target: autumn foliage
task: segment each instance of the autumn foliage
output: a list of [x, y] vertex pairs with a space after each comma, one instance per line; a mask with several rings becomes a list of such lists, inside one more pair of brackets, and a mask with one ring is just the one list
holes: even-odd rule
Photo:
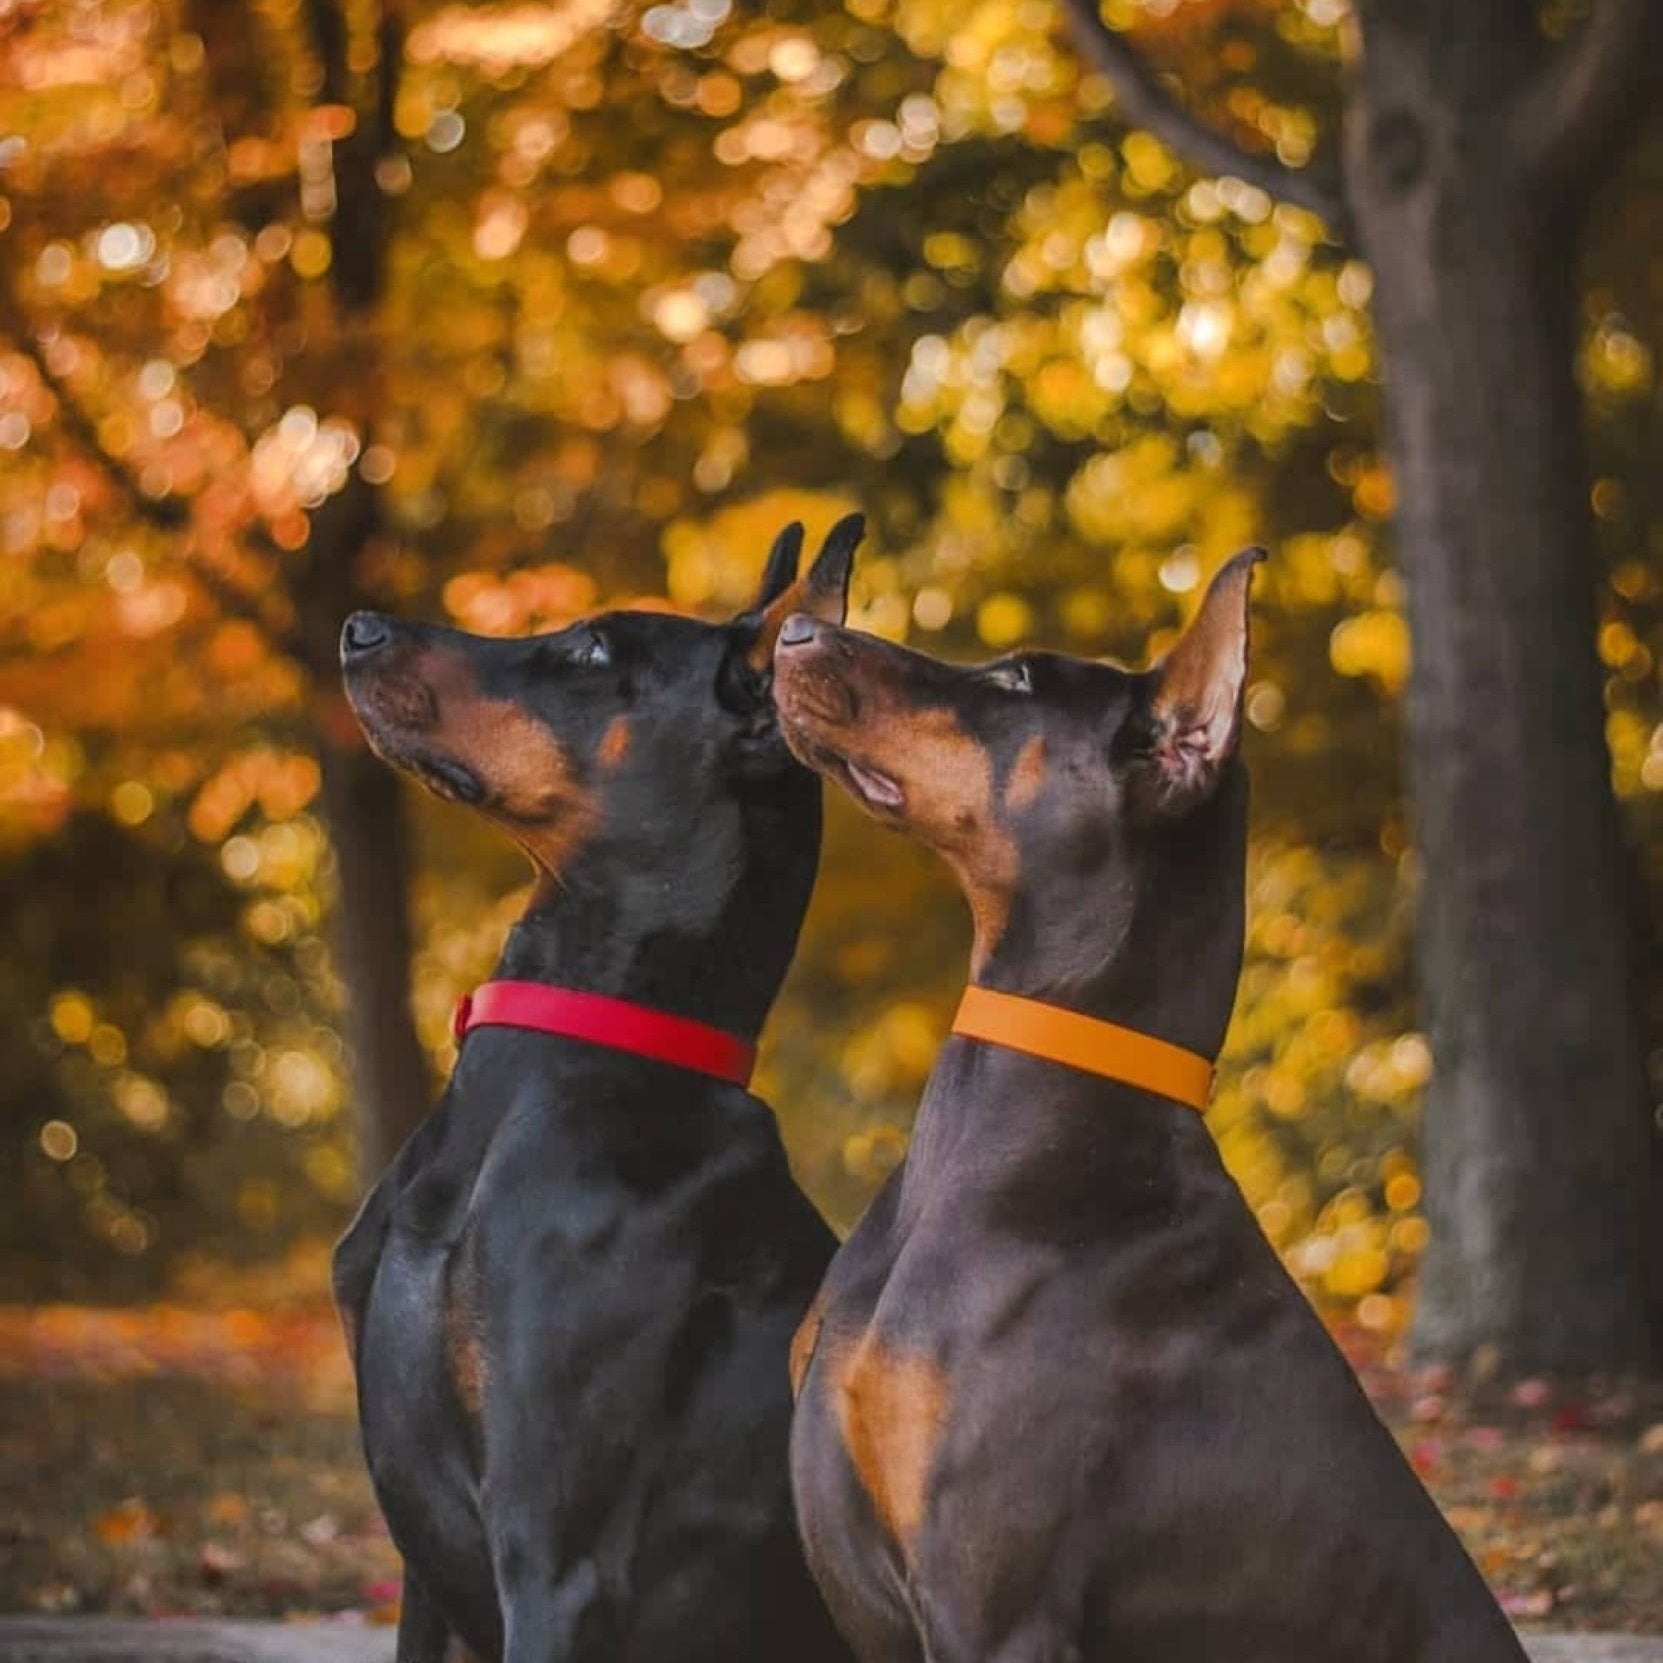
[[[1150, 135], [1121, 125], [1044, 4], [879, 0], [737, 9], [722, 1], [330, 7], [300, 0], [0, 1], [0, 729], [1, 1126], [20, 1185], [0, 1227], [6, 1293], [138, 1296], [223, 1264], [269, 1260], [337, 1229], [359, 1186], [331, 914], [344, 905], [329, 776], [356, 744], [331, 668], [339, 617], [365, 601], [495, 634], [556, 627], [601, 604], [731, 608], [748, 593], [772, 531], [798, 514], [814, 537], [855, 502], [875, 519], [854, 622], [957, 655], [1032, 641], [1137, 659], [1162, 648], [1224, 553], [1267, 541], [1248, 738], [1257, 810], [1247, 971], [1211, 1123], [1268, 1231], [1312, 1290], [1393, 1334], [1423, 1244], [1414, 1114], [1432, 1062], [1408, 985], [1414, 871], [1400, 798], [1397, 727], [1410, 646], [1387, 531], [1394, 491], [1379, 456], [1370, 273], [1311, 217], [1238, 180], [1197, 179]], [[837, 804], [809, 935], [767, 1040], [762, 1081], [815, 1195], [845, 1225], [904, 1150], [909, 1114], [962, 977], [965, 927], [943, 876]], [[1653, 870], [1663, 776], [1663, 606], [1655, 461], [1663, 260], [1654, 144], [1618, 185], [1591, 254], [1578, 349], [1608, 558], [1600, 634], [1615, 777]], [[1311, 153], [1344, 19], [1340, 3], [1123, 3], [1116, 16], [1241, 141], [1299, 162]], [[448, 1066], [450, 1001], [489, 968], [524, 878], [515, 856], [454, 811], [412, 798], [415, 1029], [436, 1073]]]

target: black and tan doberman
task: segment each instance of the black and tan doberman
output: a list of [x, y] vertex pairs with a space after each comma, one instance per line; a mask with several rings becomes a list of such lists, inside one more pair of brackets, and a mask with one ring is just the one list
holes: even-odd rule
[[776, 647], [776, 696], [791, 747], [876, 815], [939, 850], [959, 876], [975, 919], [971, 990], [929, 1080], [908, 1155], [840, 1252], [793, 1352], [800, 1395], [792, 1442], [793, 1481], [809, 1560], [841, 1628], [866, 1663], [1521, 1663], [1523, 1653], [1486, 1587], [1257, 1226], [1199, 1115], [1235, 995], [1243, 943], [1247, 780], [1238, 756], [1252, 550], [1222, 569], [1191, 628], [1161, 664], [1143, 673], [1052, 654], [1023, 654], [978, 668], [953, 667], [805, 616], [787, 619]]
[[860, 519], [835, 528], [806, 577], [797, 580], [800, 527], [777, 542], [755, 607], [725, 625], [643, 611], [606, 613], [544, 637], [491, 640], [360, 613], [346, 622], [341, 650], [351, 702], [381, 756], [499, 825], [530, 853], [540, 878], [493, 981], [475, 994], [450, 1086], [366, 1202], [335, 1256], [335, 1286], [357, 1369], [362, 1435], [376, 1491], [407, 1568], [398, 1663], [477, 1657], [511, 1663], [834, 1663], [847, 1658], [803, 1563], [789, 1502], [787, 1348], [835, 1247], [831, 1233], [792, 1179], [771, 1110], [745, 1089], [751, 1048], [791, 959], [817, 868], [821, 783], [785, 749], [769, 696], [773, 635], [796, 608], [840, 621]]

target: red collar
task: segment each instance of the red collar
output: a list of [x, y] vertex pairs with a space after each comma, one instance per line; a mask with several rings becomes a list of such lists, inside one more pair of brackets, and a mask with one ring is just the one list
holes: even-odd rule
[[458, 1001], [452, 1028], [459, 1047], [471, 1029], [488, 1025], [518, 1027], [578, 1039], [722, 1079], [746, 1088], [755, 1064], [755, 1046], [730, 1033], [686, 1019], [602, 995], [572, 991], [533, 982], [500, 980], [487, 982]]

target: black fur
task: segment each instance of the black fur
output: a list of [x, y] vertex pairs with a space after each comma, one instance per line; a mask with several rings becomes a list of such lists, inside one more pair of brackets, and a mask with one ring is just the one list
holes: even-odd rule
[[[839, 1663], [845, 1656], [803, 1565], [787, 1490], [788, 1344], [835, 1243], [794, 1181], [769, 1107], [740, 1087], [594, 1045], [518, 1029], [482, 1027], [468, 1035], [446, 1094], [369, 1197], [335, 1255], [335, 1291], [355, 1347], [363, 1439], [376, 1491], [408, 1570], [398, 1663], [442, 1663], [452, 1640], [502, 1663]], [[820, 831], [819, 783], [788, 756], [771, 715], [766, 674], [738, 675], [765, 627], [764, 609], [793, 581], [799, 532], [772, 561], [756, 609], [725, 626], [645, 613], [612, 613], [552, 636], [501, 642], [359, 618], [343, 636], [349, 691], [378, 749], [504, 823], [546, 866], [530, 910], [509, 937], [497, 975], [614, 995], [754, 1037], [787, 969], [815, 874]], [[522, 779], [526, 745], [546, 738], [561, 781], [542, 818]], [[505, 712], [514, 717], [512, 745], [497, 743]]]

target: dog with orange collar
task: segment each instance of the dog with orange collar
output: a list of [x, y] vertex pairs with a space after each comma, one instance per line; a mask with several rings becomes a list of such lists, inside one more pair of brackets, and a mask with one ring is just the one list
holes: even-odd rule
[[335, 1289], [357, 1372], [362, 1437], [377, 1495], [407, 1567], [397, 1663], [776, 1663], [848, 1663], [801, 1558], [787, 1483], [788, 1345], [832, 1254], [834, 1237], [793, 1180], [771, 1111], [748, 1091], [756, 1037], [791, 959], [816, 872], [821, 785], [784, 747], [770, 696], [772, 640], [790, 612], [840, 622], [861, 521], [854, 515], [834, 529], [799, 581], [800, 526], [781, 534], [754, 606], [727, 624], [622, 610], [528, 639], [486, 639], [360, 612], [345, 622], [341, 648], [349, 697], [372, 746], [389, 762], [495, 822], [529, 853], [539, 876], [527, 912], [508, 938], [497, 977], [464, 1000], [457, 1017], [458, 1062], [445, 1095], [368, 1198], [334, 1256]]
[[1141, 674], [1055, 654], [1026, 653], [982, 667], [953, 667], [805, 615], [786, 619], [777, 641], [775, 691], [786, 738], [803, 761], [843, 785], [871, 814], [935, 847], [955, 869], [974, 916], [971, 986], [928, 1082], [907, 1156], [840, 1251], [794, 1347], [793, 1479], [809, 1562], [842, 1630], [865, 1663], [1524, 1663], [1513, 1631], [1229, 1179], [1202, 1119], [1241, 970], [1247, 783], [1237, 752], [1248, 649], [1248, 596], [1257, 550], [1223, 567], [1191, 628], [1157, 667]]

